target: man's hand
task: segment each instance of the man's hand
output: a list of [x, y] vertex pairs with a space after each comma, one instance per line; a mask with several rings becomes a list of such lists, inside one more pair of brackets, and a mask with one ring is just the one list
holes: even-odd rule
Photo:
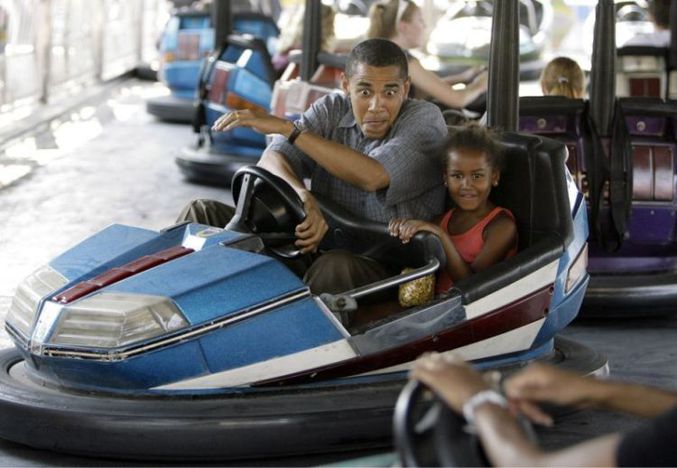
[[505, 387], [506, 396], [510, 399], [511, 406], [536, 423], [547, 425], [552, 425], [552, 418], [541, 410], [536, 404], [544, 402], [565, 405], [584, 406], [591, 403], [590, 399], [593, 393], [597, 382], [591, 378], [585, 377], [547, 365], [535, 363], [505, 381]]
[[298, 239], [295, 244], [304, 253], [316, 252], [320, 243], [328, 230], [328, 226], [315, 198], [307, 190], [300, 195], [304, 205], [304, 210], [306, 214], [306, 218], [300, 224], [296, 226], [295, 233]]
[[590, 394], [589, 390], [597, 383], [591, 378], [581, 376], [572, 372], [566, 371], [547, 365], [539, 363], [535, 363], [505, 381], [505, 387], [506, 395], [510, 398], [527, 400], [537, 402], [547, 402], [562, 405], [577, 405], [586, 404]]
[[291, 133], [293, 126], [291, 122], [271, 115], [261, 110], [238, 110], [229, 112], [221, 116], [212, 126], [212, 131], [228, 131], [238, 127], [249, 127], [262, 134], [281, 134], [287, 136]]
[[472, 396], [481, 391], [490, 388], [489, 383], [481, 374], [472, 368], [461, 358], [453, 354], [427, 353], [420, 357], [415, 363], [410, 373], [410, 378], [418, 380], [422, 382], [444, 400], [455, 411], [461, 415], [463, 406]]

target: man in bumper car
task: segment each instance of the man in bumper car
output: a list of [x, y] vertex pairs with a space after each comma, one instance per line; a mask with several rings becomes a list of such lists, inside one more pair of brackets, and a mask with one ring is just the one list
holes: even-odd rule
[[[308, 257], [309, 268], [300, 268], [306, 282], [314, 293], [338, 293], [382, 279], [392, 274], [386, 266], [372, 259], [341, 250], [335, 250], [319, 253], [318, 248], [329, 227], [313, 194], [319, 194], [344, 208], [369, 220], [386, 223], [393, 218], [410, 218], [428, 220], [443, 210], [445, 192], [435, 155], [447, 132], [443, 117], [438, 107], [428, 102], [408, 99], [410, 83], [407, 57], [395, 43], [382, 39], [370, 39], [355, 46], [348, 58], [342, 82], [343, 93], [330, 94], [318, 100], [294, 123], [260, 111], [238, 110], [224, 114], [213, 126], [214, 131], [228, 131], [238, 127], [249, 127], [274, 138], [257, 164], [288, 182], [302, 202], [307, 217], [295, 228], [296, 246]], [[196, 200], [183, 209], [178, 221], [192, 221], [221, 227], [226, 225], [234, 213], [233, 208], [214, 200]], [[304, 181], [310, 180], [309, 190]]]

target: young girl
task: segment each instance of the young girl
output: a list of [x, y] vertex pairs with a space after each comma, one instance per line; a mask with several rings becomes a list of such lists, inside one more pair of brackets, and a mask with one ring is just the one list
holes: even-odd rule
[[566, 57], [557, 57], [549, 62], [542, 72], [540, 79], [540, 84], [544, 96], [562, 96], [570, 98], [583, 98], [585, 94], [585, 79], [583, 71], [575, 61]]
[[418, 220], [394, 219], [389, 224], [390, 235], [398, 237], [406, 244], [418, 231], [429, 231], [441, 238], [447, 259], [446, 268], [438, 275], [436, 292], [440, 293], [449, 289], [454, 283], [515, 254], [517, 245], [517, 231], [514, 217], [509, 210], [494, 205], [489, 199], [490, 190], [499, 183], [501, 162], [500, 149], [491, 132], [477, 124], [470, 124], [462, 129], [450, 134], [446, 143], [444, 152], [445, 162], [444, 181], [455, 207], [432, 222]]

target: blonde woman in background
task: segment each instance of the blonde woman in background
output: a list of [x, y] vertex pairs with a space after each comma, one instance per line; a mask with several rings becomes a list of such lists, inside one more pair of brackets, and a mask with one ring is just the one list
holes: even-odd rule
[[584, 97], [585, 93], [585, 79], [583, 71], [575, 61], [566, 57], [557, 57], [549, 62], [543, 70], [540, 78], [540, 82], [543, 95], [548, 96], [561, 96], [580, 99]]
[[[304, 16], [305, 6], [299, 6], [292, 14], [286, 26], [282, 28], [279, 40], [277, 46], [277, 51], [271, 60], [276, 71], [281, 72], [285, 69], [289, 62], [289, 55], [290, 51], [301, 48], [303, 31]], [[335, 30], [334, 26], [335, 16], [335, 10], [329, 5], [322, 4], [321, 11], [321, 24], [322, 35], [320, 49], [327, 52], [333, 52], [335, 47]]]
[[[420, 61], [407, 52], [410, 49], [421, 47], [424, 40], [426, 27], [420, 8], [410, 0], [382, 0], [372, 5], [369, 12], [370, 26], [367, 34], [368, 38], [384, 38], [393, 41], [404, 50], [408, 57], [411, 82], [417, 93], [429, 96], [445, 106], [458, 109], [465, 107], [487, 91], [487, 72], [478, 73], [478, 69], [470, 69], [463, 73], [442, 79], [422, 66]], [[471, 81], [464, 89], [451, 89], [454, 83]]]

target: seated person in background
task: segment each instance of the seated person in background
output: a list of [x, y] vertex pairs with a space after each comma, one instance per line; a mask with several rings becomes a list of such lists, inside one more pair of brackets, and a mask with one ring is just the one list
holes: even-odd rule
[[655, 29], [650, 33], [638, 33], [620, 46], [642, 46], [665, 47], [669, 47], [671, 42], [670, 23], [670, 8], [671, 0], [650, 0], [648, 7], [649, 15]]
[[517, 243], [517, 231], [514, 217], [509, 210], [494, 205], [489, 199], [491, 188], [499, 184], [502, 153], [491, 131], [474, 122], [457, 131], [451, 131], [444, 148], [444, 183], [455, 206], [432, 222], [424, 220], [396, 218], [390, 221], [389, 229], [392, 236], [396, 236], [406, 243], [419, 231], [429, 231], [441, 238], [446, 257], [446, 269], [440, 273], [437, 282], [436, 292], [441, 293], [447, 291], [455, 281], [465, 278], [515, 254]]
[[[370, 26], [367, 34], [368, 38], [385, 38], [397, 43], [404, 51], [422, 46], [424, 38], [425, 25], [420, 8], [412, 0], [383, 0], [371, 5], [369, 16]], [[461, 109], [471, 103], [487, 90], [487, 72], [482, 72], [477, 76], [478, 69], [471, 69], [462, 74], [442, 79], [432, 72], [424, 68], [416, 58], [407, 53], [412, 84], [420, 92], [431, 97], [436, 101], [450, 108]], [[456, 90], [451, 88], [451, 84], [472, 80], [464, 89]]]
[[[343, 93], [330, 94], [318, 100], [295, 123], [259, 111], [243, 110], [228, 112], [215, 122], [213, 130], [227, 131], [240, 126], [250, 127], [262, 133], [276, 135], [257, 164], [286, 180], [299, 195], [307, 216], [296, 228], [296, 246], [306, 253], [315, 253], [329, 227], [313, 195], [304, 184], [304, 179], [310, 179], [310, 190], [332, 200], [346, 209], [370, 220], [386, 223], [395, 216], [428, 220], [444, 208], [444, 190], [435, 159], [440, 143], [446, 134], [446, 127], [440, 109], [429, 102], [408, 99], [409, 83], [407, 57], [397, 45], [384, 39], [374, 39], [361, 42], [350, 52], [342, 80]], [[304, 280], [314, 292], [338, 293], [385, 278], [392, 273], [383, 265], [373, 260], [344, 251], [334, 250], [319, 255], [305, 273]], [[213, 200], [197, 200], [187, 206], [179, 217], [180, 221], [187, 220], [224, 227], [230, 219], [234, 209]]]
[[[424, 383], [453, 410], [474, 420], [474, 426], [492, 466], [677, 466], [677, 393], [644, 386], [585, 377], [544, 364], [533, 364], [504, 381], [504, 389], [507, 400], [492, 390], [482, 375], [466, 364], [463, 359], [452, 354], [443, 355], [435, 353], [422, 356], [413, 366], [410, 377]], [[655, 418], [647, 424], [625, 434], [617, 433], [601, 436], [557, 451], [545, 452], [525, 437], [512, 413], [520, 412], [536, 423], [552, 425], [552, 418], [537, 407], [540, 402], [584, 408], [593, 407], [624, 412], [647, 418]]]
[[[272, 59], [273, 67], [279, 74], [286, 68], [289, 63], [289, 53], [295, 49], [300, 49], [302, 45], [303, 27], [305, 7], [300, 5], [292, 14], [286, 25], [281, 28], [281, 33], [277, 45], [277, 50]], [[321, 24], [322, 35], [320, 49], [329, 52], [333, 52], [335, 45], [335, 31], [334, 27], [335, 11], [331, 6], [322, 4], [321, 9], [322, 26]]]
[[540, 84], [544, 96], [561, 96], [579, 99], [584, 97], [585, 93], [585, 79], [583, 71], [575, 61], [566, 57], [557, 57], [549, 62], [543, 70], [540, 77]]

